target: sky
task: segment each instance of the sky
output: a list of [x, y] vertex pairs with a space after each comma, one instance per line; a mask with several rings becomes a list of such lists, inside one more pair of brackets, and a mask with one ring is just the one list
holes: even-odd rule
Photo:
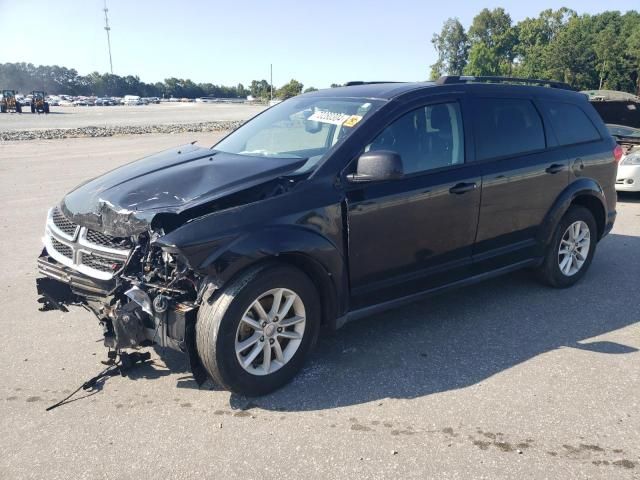
[[[448, 17], [458, 17], [466, 28], [482, 8], [504, 7], [515, 22], [536, 15], [544, 9], [566, 6], [582, 13], [598, 13], [608, 8], [623, 11], [640, 8], [639, 0], [618, 0], [613, 3], [591, 0], [571, 0], [560, 3], [547, 0], [527, 1], [474, 1], [452, 0], [433, 2], [414, 0], [326, 0], [313, 2], [301, 0], [179, 0], [107, 0], [110, 26], [114, 74], [137, 75], [145, 82], [157, 82], [171, 76], [224, 85], [248, 84], [254, 79], [269, 79], [269, 67], [273, 63], [273, 84], [279, 86], [294, 78], [308, 87], [324, 88], [332, 84], [355, 80], [425, 80], [436, 57], [431, 39]], [[109, 72], [109, 61], [104, 23], [103, 0], [0, 0], [0, 62], [25, 62], [74, 68], [81, 74]]]

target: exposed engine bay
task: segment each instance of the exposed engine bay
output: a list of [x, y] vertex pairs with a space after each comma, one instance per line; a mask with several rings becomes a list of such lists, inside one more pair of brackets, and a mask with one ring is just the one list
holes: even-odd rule
[[177, 255], [172, 255], [152, 245], [152, 235], [146, 232], [130, 237], [114, 237], [82, 227], [69, 221], [56, 206], [49, 212], [44, 241], [45, 246], [38, 260], [38, 270], [46, 276], [36, 281], [43, 310], [56, 309], [66, 310], [68, 305], [80, 305], [94, 313], [103, 329], [105, 346], [116, 351], [155, 344], [187, 352], [186, 337], [187, 324], [195, 321], [195, 313], [201, 298], [198, 292], [203, 279], [188, 268]]

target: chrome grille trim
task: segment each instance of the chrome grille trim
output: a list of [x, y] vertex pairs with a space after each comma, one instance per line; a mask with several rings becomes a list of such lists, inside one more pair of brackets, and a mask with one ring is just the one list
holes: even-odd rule
[[[78, 226], [63, 217], [64, 221], [58, 217], [61, 213], [57, 207], [49, 210], [43, 241], [45, 247], [50, 256], [58, 262], [87, 276], [102, 280], [111, 280], [114, 276], [125, 264], [132, 250], [121, 247], [113, 248], [88, 241], [87, 235], [89, 231], [92, 239], [111, 241], [115, 238], [98, 232], [94, 233], [86, 228]], [[76, 226], [72, 236], [61, 229], [63, 228], [70, 232], [69, 225]], [[116, 270], [111, 269], [109, 265], [116, 265]]]
[[76, 224], [68, 220], [63, 214], [57, 206], [49, 210], [48, 223], [54, 231], [55, 230], [58, 236], [70, 241], [75, 241], [80, 227]]
[[116, 250], [129, 250], [129, 247], [120, 245], [117, 237], [109, 235], [93, 230], [87, 229], [85, 234], [85, 238], [88, 243], [94, 245], [98, 245], [110, 248]]
[[57, 240], [57, 239], [52, 237], [51, 240], [52, 246], [55, 250], [57, 252], [69, 259], [73, 259], [73, 248], [70, 246]]

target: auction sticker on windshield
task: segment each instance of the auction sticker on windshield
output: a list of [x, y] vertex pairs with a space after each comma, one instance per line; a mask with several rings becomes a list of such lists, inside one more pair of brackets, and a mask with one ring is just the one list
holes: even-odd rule
[[306, 120], [337, 125], [342, 125], [351, 115], [343, 113], [333, 112], [322, 110], [317, 110]]

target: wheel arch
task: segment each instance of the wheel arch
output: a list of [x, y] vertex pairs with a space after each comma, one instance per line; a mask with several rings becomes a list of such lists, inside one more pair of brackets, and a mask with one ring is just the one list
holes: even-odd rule
[[198, 270], [205, 271], [218, 290], [251, 269], [262, 266], [266, 267], [271, 264], [283, 263], [296, 267], [308, 276], [316, 287], [320, 299], [322, 324], [332, 329], [336, 328], [336, 319], [344, 313], [348, 299], [348, 282], [344, 257], [337, 247], [327, 238], [316, 232], [298, 227], [287, 226], [265, 229], [242, 237], [230, 243], [207, 258], [206, 262], [199, 266]]
[[604, 235], [606, 224], [606, 202], [603, 190], [595, 180], [588, 178], [580, 178], [569, 185], [562, 191], [546, 215], [539, 232], [538, 239], [539, 243], [546, 246], [550, 243], [556, 228], [561, 219], [569, 208], [573, 205], [579, 205], [589, 209], [595, 218], [598, 230], [598, 240]]

